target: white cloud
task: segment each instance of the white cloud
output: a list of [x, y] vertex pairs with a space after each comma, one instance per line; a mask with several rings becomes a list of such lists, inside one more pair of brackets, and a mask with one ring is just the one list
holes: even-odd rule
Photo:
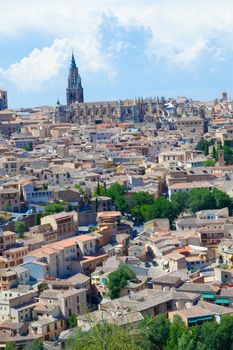
[[55, 39], [51, 46], [40, 49], [35, 48], [28, 56], [23, 58], [20, 62], [12, 64], [6, 70], [0, 69], [0, 76], [14, 83], [19, 91], [36, 91], [40, 90], [44, 83], [57, 76], [60, 70], [66, 66], [67, 66], [67, 62], [70, 58], [72, 49], [76, 52], [79, 52], [81, 59], [79, 62], [79, 66], [81, 65], [83, 74], [87, 71], [92, 72], [103, 72], [107, 74], [110, 79], [115, 78], [116, 72], [106, 60], [98, 48], [98, 41], [94, 44], [92, 40], [81, 42], [76, 39]]
[[7, 70], [1, 70], [0, 74], [6, 78], [10, 81], [14, 82], [16, 86], [19, 90], [26, 91], [30, 89], [33, 90], [38, 90], [41, 86], [41, 84], [47, 81], [55, 76], [61, 67], [64, 61], [67, 57], [68, 52], [67, 47], [67, 40], [55, 40], [51, 47], [46, 47], [40, 50], [36, 48], [26, 57], [24, 57], [19, 63], [11, 64]]
[[100, 71], [106, 73], [111, 78], [116, 75], [117, 69], [111, 65], [111, 51], [116, 54], [127, 48], [128, 43], [123, 40], [114, 43], [106, 50], [107, 54], [103, 52], [99, 30], [103, 16], [110, 12], [119, 20], [118, 24], [127, 28], [138, 24], [148, 29], [152, 34], [145, 51], [150, 59], [165, 60], [169, 64], [174, 64], [181, 69], [193, 69], [205, 52], [212, 52], [215, 60], [223, 60], [226, 51], [232, 50], [233, 30], [233, 0], [179, 0], [97, 0], [93, 1], [79, 0], [71, 0], [67, 1], [61, 0], [12, 0], [7, 2], [2, 2], [1, 7], [0, 36], [6, 40], [32, 31], [49, 35], [55, 39], [50, 47], [45, 47], [40, 50], [35, 49], [19, 62], [11, 65], [5, 70], [0, 70], [1, 75], [14, 82], [20, 90], [24, 90], [37, 88], [56, 76], [67, 60], [72, 45], [78, 52], [82, 71]]

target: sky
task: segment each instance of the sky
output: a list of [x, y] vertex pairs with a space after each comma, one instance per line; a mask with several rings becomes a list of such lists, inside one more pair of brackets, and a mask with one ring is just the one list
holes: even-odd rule
[[202, 100], [209, 100], [219, 96], [224, 89], [233, 97], [233, 0], [89, 0], [0, 0], [0, 88], [8, 90], [9, 108], [28, 107], [46, 105], [55, 105], [57, 98], [65, 105], [65, 92], [72, 49], [74, 53], [82, 80], [85, 101], [116, 100], [126, 98], [158, 96], [173, 97], [184, 96]]

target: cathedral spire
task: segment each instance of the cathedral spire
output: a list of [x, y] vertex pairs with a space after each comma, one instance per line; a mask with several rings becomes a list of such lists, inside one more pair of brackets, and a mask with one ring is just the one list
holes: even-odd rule
[[78, 102], [82, 102], [84, 101], [83, 94], [83, 89], [81, 81], [81, 77], [80, 77], [78, 68], [76, 64], [73, 52], [72, 50], [71, 62], [69, 70], [68, 81], [68, 85], [66, 90], [67, 104], [69, 106], [73, 103]]
[[76, 68], [76, 64], [74, 56], [73, 51], [72, 52], [71, 63], [70, 68]]

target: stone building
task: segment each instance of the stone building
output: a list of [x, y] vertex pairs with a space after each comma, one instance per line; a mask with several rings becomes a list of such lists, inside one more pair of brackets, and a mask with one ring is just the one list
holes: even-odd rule
[[82, 83], [81, 82], [81, 78], [79, 74], [78, 68], [76, 65], [75, 59], [73, 54], [72, 53], [71, 63], [69, 71], [68, 82], [68, 86], [66, 90], [67, 106], [69, 106], [77, 101], [82, 103], [84, 100]]
[[6, 92], [6, 90], [1, 90], [0, 88], [0, 110], [3, 110], [8, 108], [7, 90]]

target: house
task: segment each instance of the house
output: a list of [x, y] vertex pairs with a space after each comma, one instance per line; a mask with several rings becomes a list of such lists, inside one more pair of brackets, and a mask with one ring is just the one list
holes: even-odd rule
[[33, 336], [37, 336], [43, 340], [44, 341], [53, 341], [57, 339], [58, 339], [59, 334], [65, 329], [65, 320], [53, 318], [47, 317], [49, 318], [44, 318], [36, 320], [32, 322], [30, 322], [29, 326], [30, 332]]
[[34, 290], [30, 290], [10, 289], [6, 291], [0, 291], [0, 321], [10, 321], [19, 323], [23, 323], [32, 320], [33, 316], [33, 309], [35, 305], [35, 297], [37, 296], [37, 292]]
[[[83, 288], [78, 289], [70, 288], [71, 289], [51, 290], [46, 290], [40, 294], [39, 301], [40, 304], [51, 306], [51, 305], [59, 307], [61, 311], [63, 318], [68, 319], [71, 314], [79, 315], [85, 313], [87, 310], [86, 289], [81, 289]], [[44, 313], [46, 316], [46, 309]]]
[[50, 224], [52, 227], [53, 231], [57, 233], [57, 239], [60, 240], [63, 238], [70, 237], [75, 235], [77, 231], [77, 213], [75, 212], [68, 212], [70, 213], [65, 212], [61, 212], [61, 213], [54, 214], [42, 217], [41, 219], [41, 223], [42, 225], [46, 224]]
[[172, 195], [178, 192], [188, 192], [192, 190], [193, 189], [207, 189], [212, 190], [216, 187], [214, 185], [209, 182], [205, 181], [197, 181], [195, 182], [184, 182], [176, 183], [172, 185], [168, 186], [168, 191], [169, 197], [170, 199]]
[[29, 181], [24, 181], [21, 185], [21, 189], [23, 198], [26, 203], [47, 203], [53, 200], [53, 191], [48, 189], [48, 185], [47, 182], [39, 181], [35, 182]]
[[186, 268], [186, 261], [185, 256], [179, 253], [175, 252], [171, 252], [171, 253], [164, 255], [164, 258], [165, 264], [170, 272]]
[[16, 212], [20, 212], [21, 208], [20, 197], [19, 190], [14, 188], [8, 187], [0, 187], [0, 211], [7, 211], [5, 210]]
[[12, 248], [11, 248], [7, 250], [3, 251], [2, 256], [0, 256], [0, 268], [4, 268], [17, 266], [21, 264], [22, 263], [24, 258], [28, 253], [28, 248], [23, 246], [20, 247]]
[[186, 325], [189, 326], [199, 325], [206, 321], [214, 321], [215, 319], [215, 315], [213, 311], [209, 310], [207, 310], [201, 306], [197, 305], [195, 305], [190, 308], [181, 310], [173, 311], [168, 313], [168, 317], [170, 320], [174, 320], [173, 319], [176, 315], [181, 317], [181, 318]]
[[0, 232], [0, 252], [11, 248], [15, 245], [16, 241], [16, 233], [12, 231], [4, 231]]
[[152, 279], [151, 282], [153, 286], [153, 290], [154, 289], [169, 291], [173, 291], [177, 288], [183, 284], [183, 282], [180, 276], [175, 276], [170, 274], [166, 274], [156, 278]]
[[168, 313], [168, 317], [171, 321], [176, 315], [180, 316], [183, 321], [188, 327], [190, 326], [199, 325], [206, 321], [213, 321], [220, 322], [222, 317], [226, 315], [233, 315], [233, 308], [226, 307], [214, 304], [208, 302], [200, 301], [198, 304], [189, 308], [170, 312]]

